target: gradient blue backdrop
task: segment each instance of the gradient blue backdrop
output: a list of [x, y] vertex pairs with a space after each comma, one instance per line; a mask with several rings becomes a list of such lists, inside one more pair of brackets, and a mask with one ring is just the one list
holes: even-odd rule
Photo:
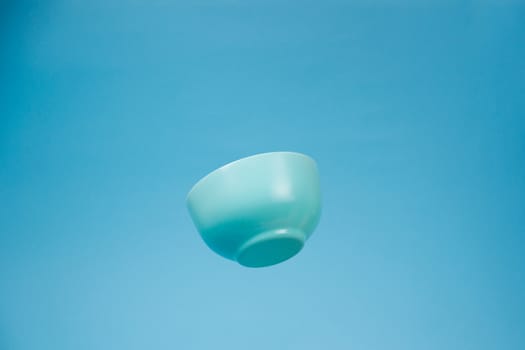
[[[525, 3], [517, 1], [221, 1], [1, 0], [0, 24], [0, 350], [165, 349], [437, 349], [525, 349]], [[286, 263], [266, 269], [247, 269], [214, 255], [201, 241], [185, 208], [185, 194], [199, 178], [220, 165], [244, 156], [278, 149], [305, 152], [319, 161], [325, 206], [319, 228], [300, 254]]]

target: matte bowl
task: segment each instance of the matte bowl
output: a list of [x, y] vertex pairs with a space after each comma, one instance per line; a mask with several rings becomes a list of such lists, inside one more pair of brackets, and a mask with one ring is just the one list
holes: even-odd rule
[[199, 181], [190, 191], [187, 198], [187, 204], [191, 217], [205, 243], [218, 254], [248, 267], [260, 267], [272, 265], [285, 261], [299, 252], [316, 227], [320, 217], [321, 207], [319, 177], [315, 160], [305, 155], [293, 152], [274, 152], [255, 155], [232, 162], [212, 172]]

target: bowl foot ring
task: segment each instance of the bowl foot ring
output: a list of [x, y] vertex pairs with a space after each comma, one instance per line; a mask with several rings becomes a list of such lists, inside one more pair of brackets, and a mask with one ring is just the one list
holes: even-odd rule
[[298, 253], [304, 245], [305, 241], [305, 234], [299, 230], [293, 229], [278, 229], [261, 233], [244, 243], [239, 250], [236, 259], [238, 263], [247, 267], [261, 267], [274, 265], [289, 259]]

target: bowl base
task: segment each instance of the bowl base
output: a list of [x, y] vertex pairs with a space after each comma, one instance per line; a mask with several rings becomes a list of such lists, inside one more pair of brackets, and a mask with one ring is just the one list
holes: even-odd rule
[[254, 237], [248, 241], [240, 248], [236, 259], [238, 263], [247, 267], [263, 267], [277, 264], [289, 259], [298, 253], [304, 245], [305, 240], [305, 236], [301, 231], [293, 229], [280, 229], [263, 232]]

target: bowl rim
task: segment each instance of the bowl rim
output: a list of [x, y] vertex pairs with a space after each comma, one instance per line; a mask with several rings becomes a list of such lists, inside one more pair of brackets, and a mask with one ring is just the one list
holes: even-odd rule
[[260, 158], [280, 154], [289, 154], [297, 156], [303, 157], [312, 161], [316, 164], [316, 161], [311, 157], [305, 154], [299, 152], [289, 151], [274, 151], [272, 152], [268, 152], [260, 153], [249, 156], [244, 157], [228, 163], [221, 166], [210, 172], [206, 175], [201, 178], [194, 184], [188, 193], [186, 197], [186, 202], [188, 202], [192, 194], [196, 189], [198, 187], [203, 183], [210, 177], [214, 175], [224, 169], [233, 166], [237, 165], [239, 163], [249, 159], [256, 158]]

